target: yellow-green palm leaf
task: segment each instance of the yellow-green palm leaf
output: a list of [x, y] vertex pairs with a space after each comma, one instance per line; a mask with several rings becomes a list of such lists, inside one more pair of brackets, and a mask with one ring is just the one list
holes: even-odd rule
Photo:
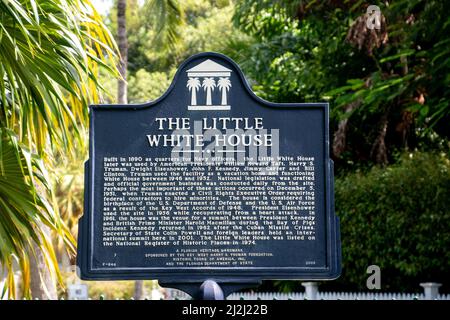
[[8, 271], [7, 287], [9, 296], [14, 298], [14, 271], [20, 271], [25, 296], [29, 296], [30, 258], [35, 247], [42, 251], [47, 266], [53, 276], [59, 278], [58, 266], [51, 240], [43, 230], [43, 226], [48, 227], [66, 244], [68, 249], [73, 252], [75, 242], [60, 217], [52, 192], [51, 180], [44, 168], [51, 168], [56, 158], [67, 157], [77, 152], [76, 147], [83, 148], [85, 143], [84, 135], [88, 112], [87, 104], [99, 102], [97, 75], [100, 67], [106, 68], [117, 77], [116, 68], [111, 68], [116, 50], [115, 42], [88, 0], [0, 0], [0, 266]]

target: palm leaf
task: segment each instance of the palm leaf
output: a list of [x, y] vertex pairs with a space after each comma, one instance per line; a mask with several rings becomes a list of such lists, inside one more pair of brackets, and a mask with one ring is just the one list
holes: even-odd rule
[[[48, 236], [38, 226], [44, 225], [50, 227], [59, 236], [69, 239], [67, 229], [61, 222], [59, 217], [46, 203], [45, 198], [35, 191], [35, 187], [40, 185], [39, 181], [32, 182], [30, 176], [32, 170], [40, 171], [34, 157], [31, 157], [25, 147], [19, 143], [13, 133], [2, 130], [1, 135], [1, 150], [2, 158], [1, 165], [4, 171], [0, 177], [0, 263], [6, 267], [9, 274], [14, 274], [14, 260], [18, 263], [22, 276], [26, 297], [29, 286], [30, 271], [29, 266], [29, 254], [33, 254], [32, 249], [34, 243], [46, 255], [46, 262], [49, 269], [56, 277], [60, 277], [53, 248], [48, 243]], [[8, 290], [9, 298], [15, 298], [15, 290]], [[13, 277], [7, 282], [13, 284]]]
[[157, 32], [156, 39], [156, 44], [165, 50], [174, 48], [178, 44], [181, 37], [180, 31], [185, 22], [184, 11], [179, 0], [151, 0], [146, 3], [145, 9], [148, 13]]
[[39, 250], [51, 275], [62, 283], [52, 241], [45, 230], [49, 228], [56, 239], [72, 254], [75, 248], [74, 238], [60, 216], [58, 204], [53, 191], [52, 177], [46, 169], [54, 167], [57, 159], [67, 161], [85, 147], [85, 129], [87, 125], [89, 104], [98, 103], [101, 98], [98, 89], [97, 76], [100, 68], [105, 68], [114, 76], [118, 76], [114, 61], [117, 50], [116, 44], [89, 0], [0, 0], [0, 103], [0, 266], [8, 272], [6, 284], [2, 291], [2, 296], [15, 297], [15, 285], [14, 272], [20, 271], [23, 285], [24, 297], [30, 297], [30, 258]]

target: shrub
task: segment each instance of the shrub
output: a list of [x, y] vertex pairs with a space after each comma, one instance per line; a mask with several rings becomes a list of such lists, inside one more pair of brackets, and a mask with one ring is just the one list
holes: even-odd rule
[[336, 214], [340, 217], [342, 242], [343, 270], [341, 278], [332, 285], [352, 289], [366, 290], [366, 268], [373, 263], [381, 268], [381, 278], [382, 290], [401, 291], [420, 290], [419, 283], [429, 281], [440, 282], [444, 284], [443, 290], [448, 291], [449, 282], [450, 257], [450, 161], [447, 155], [417, 152], [403, 155], [397, 164], [386, 167], [374, 167], [367, 173], [354, 173], [337, 180], [335, 188]]

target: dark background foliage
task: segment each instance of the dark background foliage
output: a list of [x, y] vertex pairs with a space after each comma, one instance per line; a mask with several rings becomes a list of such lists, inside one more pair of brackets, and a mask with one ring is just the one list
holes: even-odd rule
[[[361, 1], [274, 1], [243, 0], [237, 3], [234, 21], [236, 26], [256, 40], [249, 48], [242, 49], [250, 56], [241, 60], [244, 69], [254, 83], [253, 88], [261, 96], [269, 100], [282, 102], [303, 101], [329, 101], [332, 112], [331, 124], [333, 137], [332, 152], [336, 165], [336, 212], [341, 219], [343, 266], [341, 279], [322, 286], [329, 289], [366, 290], [366, 268], [372, 264], [379, 265], [382, 271], [382, 290], [420, 291], [419, 283], [426, 281], [449, 283], [450, 211], [450, 185], [448, 147], [449, 128], [450, 20], [446, 14], [450, 9], [450, 3], [438, 1], [391, 1], [388, 6], [383, 2], [374, 2], [382, 9], [381, 29], [372, 31], [366, 29], [364, 15], [367, 5]], [[284, 290], [300, 290], [300, 284], [289, 282], [267, 282], [261, 290], [269, 290], [272, 286]]]

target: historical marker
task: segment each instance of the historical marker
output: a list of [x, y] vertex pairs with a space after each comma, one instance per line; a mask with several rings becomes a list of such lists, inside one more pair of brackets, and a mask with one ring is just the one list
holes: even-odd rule
[[227, 57], [214, 53], [205, 53], [191, 57], [181, 65], [168, 91], [158, 100], [140, 105], [92, 105], [90, 112], [90, 160], [86, 163], [85, 180], [85, 211], [79, 226], [78, 264], [83, 279], [157, 279], [165, 283], [200, 283], [209, 278], [220, 284], [259, 281], [265, 279], [282, 279], [323, 280], [337, 278], [340, 273], [340, 244], [338, 219], [334, 216], [333, 189], [333, 165], [329, 157], [328, 103], [303, 104], [299, 103], [278, 104], [265, 101], [255, 96], [237, 65]]

